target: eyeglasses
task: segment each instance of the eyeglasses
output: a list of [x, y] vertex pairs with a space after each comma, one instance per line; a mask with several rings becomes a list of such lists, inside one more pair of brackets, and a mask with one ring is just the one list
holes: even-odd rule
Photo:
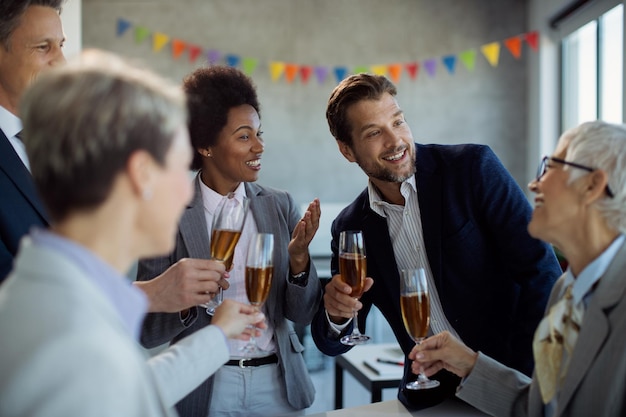
[[[590, 172], [597, 170], [594, 168], [571, 162], [558, 158], [548, 156], [544, 156], [542, 159], [537, 171], [536, 181], [539, 181], [545, 174], [547, 170], [548, 166], [548, 161], [551, 161], [562, 164], [567, 165]], [[613, 199], [614, 195], [607, 184], [606, 188], [606, 192], [609, 197]]]

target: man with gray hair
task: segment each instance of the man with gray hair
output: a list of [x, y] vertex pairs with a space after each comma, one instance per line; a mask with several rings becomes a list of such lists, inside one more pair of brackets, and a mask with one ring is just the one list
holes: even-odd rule
[[[49, 226], [49, 217], [32, 182], [28, 157], [20, 137], [22, 126], [19, 111], [19, 102], [26, 88], [44, 71], [65, 63], [65, 58], [62, 50], [65, 40], [60, 14], [64, 0], [1, 0], [0, 5], [0, 196], [0, 284], [10, 271], [22, 237], [33, 227]], [[161, 275], [149, 281], [134, 283], [148, 295], [150, 312], [177, 312], [209, 301], [219, 285], [227, 287], [226, 279], [214, 277], [215, 265], [213, 261], [198, 259], [182, 259]]]

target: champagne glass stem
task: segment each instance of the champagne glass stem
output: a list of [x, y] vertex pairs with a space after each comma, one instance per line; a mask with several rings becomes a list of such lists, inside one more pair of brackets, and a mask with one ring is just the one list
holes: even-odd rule
[[353, 315], [353, 328], [352, 335], [357, 338], [361, 337], [362, 335], [359, 329], [358, 324], [358, 311], [356, 310], [354, 310]]
[[211, 316], [213, 316], [217, 307], [222, 304], [223, 300], [223, 288], [219, 287], [218, 291], [214, 298], [206, 305], [206, 313]]

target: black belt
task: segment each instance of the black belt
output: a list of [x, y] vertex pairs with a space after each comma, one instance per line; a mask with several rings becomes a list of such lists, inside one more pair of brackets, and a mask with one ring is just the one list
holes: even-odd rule
[[232, 366], [238, 366], [241, 368], [251, 367], [255, 367], [269, 364], [278, 363], [278, 359], [276, 354], [272, 354], [272, 355], [264, 357], [245, 359], [246, 358], [238, 359], [233, 359], [228, 361], [225, 365]]

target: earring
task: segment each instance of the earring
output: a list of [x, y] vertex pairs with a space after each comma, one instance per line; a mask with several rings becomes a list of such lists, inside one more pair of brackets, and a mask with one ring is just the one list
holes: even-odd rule
[[151, 200], [152, 196], [152, 190], [148, 188], [147, 188], [142, 191], [142, 199], [145, 201], [147, 201]]
[[207, 157], [211, 157], [211, 153], [209, 152], [207, 152], [206, 155]]

